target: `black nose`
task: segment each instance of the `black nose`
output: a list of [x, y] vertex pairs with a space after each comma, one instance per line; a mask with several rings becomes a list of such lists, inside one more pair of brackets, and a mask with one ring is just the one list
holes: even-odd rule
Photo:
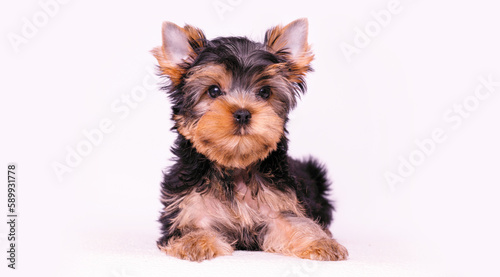
[[244, 109], [238, 109], [233, 115], [237, 123], [241, 125], [245, 125], [249, 123], [251, 117], [251, 113], [248, 110]]

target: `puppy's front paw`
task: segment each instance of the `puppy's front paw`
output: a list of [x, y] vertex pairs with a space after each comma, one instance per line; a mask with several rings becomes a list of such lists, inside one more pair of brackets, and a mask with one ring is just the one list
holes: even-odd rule
[[165, 246], [162, 242], [158, 242], [158, 247], [164, 252], [169, 255], [182, 259], [199, 262], [217, 257], [218, 256], [229, 255], [234, 251], [230, 244], [221, 239], [218, 235], [211, 232], [199, 231], [186, 234], [182, 237], [170, 239]]
[[332, 261], [345, 260], [348, 256], [348, 252], [346, 248], [333, 239], [320, 239], [311, 244], [308, 248], [304, 249], [296, 254], [298, 257], [306, 259], [325, 261]]

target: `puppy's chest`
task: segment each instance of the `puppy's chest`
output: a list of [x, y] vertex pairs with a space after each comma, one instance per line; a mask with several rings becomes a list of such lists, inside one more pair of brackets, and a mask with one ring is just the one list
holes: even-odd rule
[[245, 181], [241, 178], [236, 178], [234, 185], [234, 195], [235, 197], [233, 201], [235, 201], [237, 205], [242, 206], [239, 208], [250, 209], [256, 213], [261, 214], [265, 214], [269, 212], [270, 208], [267, 203], [265, 196], [260, 190], [265, 190], [261, 188], [264, 185], [259, 183], [258, 184], [252, 183]]
[[[251, 229], [277, 217], [283, 212], [287, 212], [291, 211], [300, 214], [300, 209], [295, 194], [278, 190], [272, 187], [272, 185], [263, 182], [259, 182], [254, 178], [243, 178], [236, 176], [231, 184], [230, 189], [232, 189], [231, 197], [224, 196], [224, 194], [216, 193], [219, 189], [214, 190], [210, 193], [202, 194], [194, 192], [183, 201], [181, 208], [181, 213], [180, 217], [200, 228], [206, 228], [218, 226], [225, 226], [225, 228], [238, 230], [242, 228]], [[221, 185], [216, 182], [211, 185], [216, 186]]]
[[236, 178], [232, 184], [232, 197], [228, 199], [222, 199], [214, 195], [207, 195], [203, 202], [208, 205], [202, 207], [203, 219], [212, 218], [211, 223], [217, 225], [221, 224], [230, 228], [251, 228], [264, 222], [270, 218], [275, 217], [280, 212], [280, 208], [275, 203], [280, 197], [264, 184], [251, 182], [246, 182], [241, 178]]

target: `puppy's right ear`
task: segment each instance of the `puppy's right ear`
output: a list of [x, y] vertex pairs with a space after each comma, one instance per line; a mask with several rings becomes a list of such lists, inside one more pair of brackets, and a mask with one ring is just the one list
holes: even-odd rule
[[154, 48], [151, 52], [158, 61], [161, 73], [162, 74], [168, 76], [174, 85], [178, 84], [182, 76], [185, 72], [185, 65], [193, 61], [196, 57], [197, 50], [205, 46], [206, 39], [204, 34], [200, 29], [187, 25], [182, 28], [175, 24], [170, 22], [164, 22], [162, 25], [162, 46]]

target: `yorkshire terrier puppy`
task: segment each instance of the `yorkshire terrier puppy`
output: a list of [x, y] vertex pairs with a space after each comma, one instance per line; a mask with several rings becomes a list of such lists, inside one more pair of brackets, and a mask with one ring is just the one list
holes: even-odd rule
[[308, 25], [307, 19], [299, 19], [285, 26], [278, 26], [268, 30], [263, 43], [252, 41], [244, 37], [224, 37], [208, 40], [202, 31], [189, 25], [180, 27], [170, 22], [163, 22], [162, 35], [163, 45], [152, 50], [159, 64], [159, 74], [169, 79], [164, 87], [173, 105], [173, 119], [178, 136], [172, 149], [176, 161], [164, 176], [161, 200], [164, 206], [160, 219], [163, 235], [157, 242], [159, 249], [169, 255], [192, 261], [199, 261], [230, 254], [235, 250], [259, 250], [313, 260], [345, 260], [348, 255], [347, 249], [333, 239], [328, 227], [332, 220], [333, 207], [326, 197], [329, 183], [325, 169], [313, 159], [301, 161], [290, 158], [287, 154], [286, 126], [289, 111], [295, 107], [299, 94], [306, 92], [305, 75], [311, 69], [310, 62], [314, 59], [307, 41]]

